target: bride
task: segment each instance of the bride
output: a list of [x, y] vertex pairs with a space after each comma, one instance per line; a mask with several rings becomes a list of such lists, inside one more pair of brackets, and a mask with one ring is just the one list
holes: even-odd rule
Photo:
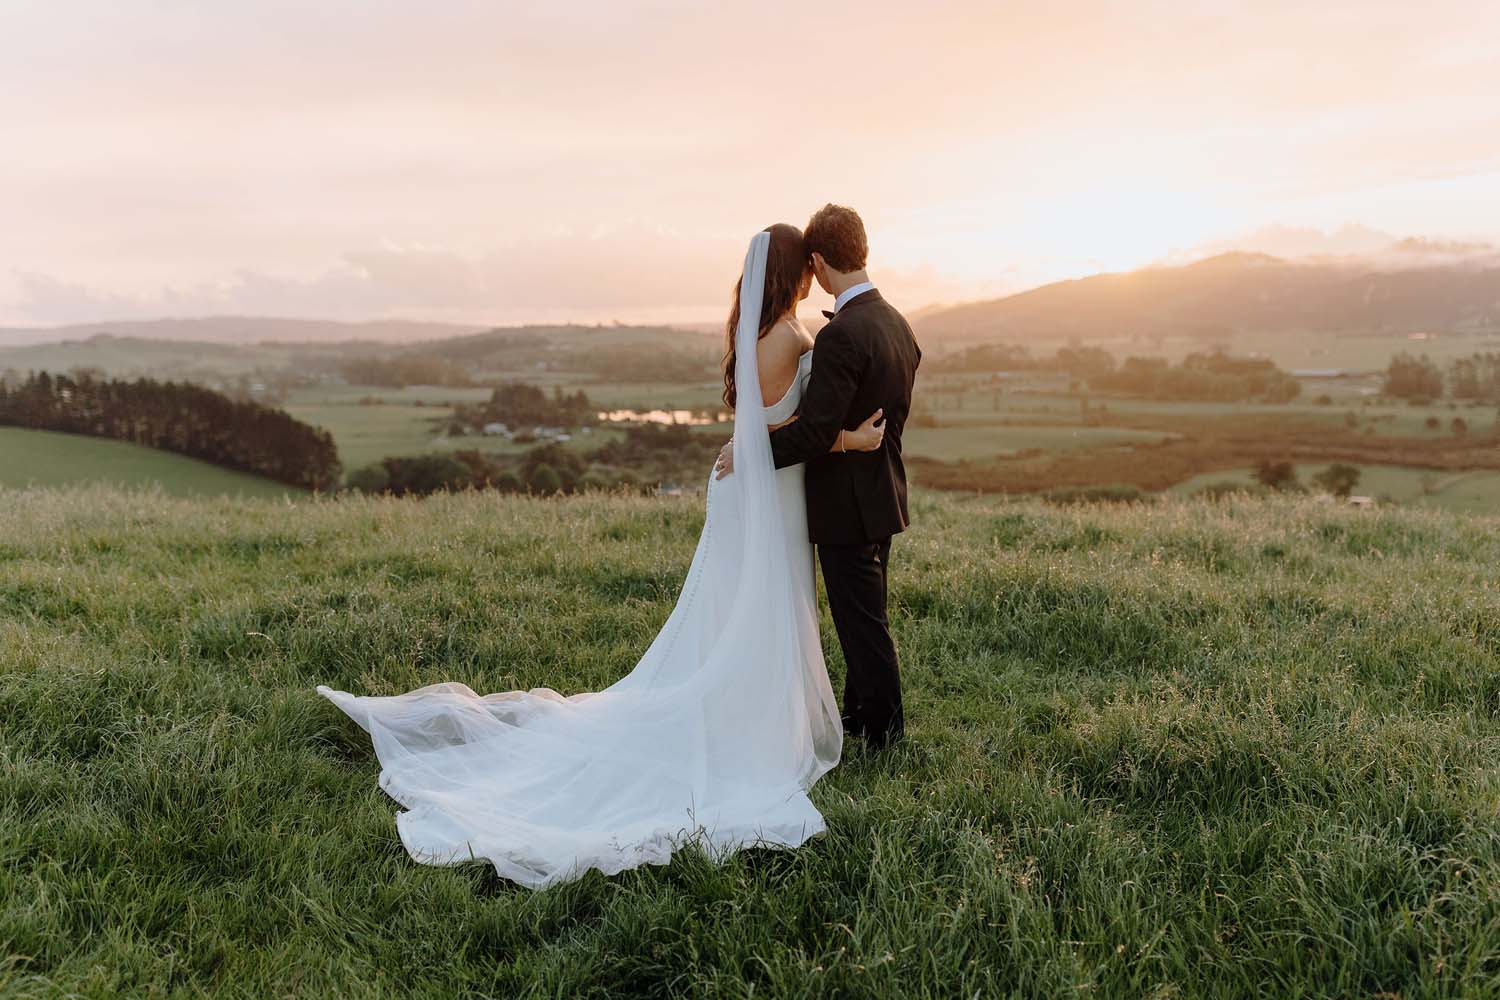
[[[807, 532], [802, 466], [773, 470], [768, 429], [792, 420], [811, 369], [813, 339], [796, 318], [797, 303], [809, 294], [812, 272], [799, 229], [778, 223], [752, 238], [727, 328], [724, 401], [734, 408], [735, 474], [707, 481], [706, 520], [677, 605], [633, 671], [603, 691], [564, 697], [547, 688], [479, 696], [464, 684], [441, 683], [393, 697], [361, 697], [322, 686], [316, 689], [368, 731], [382, 766], [379, 785], [403, 807], [396, 826], [412, 858], [429, 865], [488, 860], [501, 875], [527, 887], [544, 887], [598, 869], [606, 874], [669, 861], [675, 848], [694, 843], [718, 860], [745, 846], [796, 847], [825, 828], [807, 790], [840, 759], [842, 728], [818, 638], [812, 549]], [[883, 431], [872, 418], [834, 444], [834, 451], [878, 448]]]

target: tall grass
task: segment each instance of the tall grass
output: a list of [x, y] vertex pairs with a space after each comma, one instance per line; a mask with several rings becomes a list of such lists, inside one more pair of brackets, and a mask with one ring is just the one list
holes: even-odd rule
[[913, 530], [896, 543], [892, 599], [908, 694], [909, 743], [886, 756], [852, 755], [814, 791], [831, 831], [797, 853], [746, 852], [718, 868], [688, 853], [670, 865], [530, 893], [480, 867], [420, 868], [403, 854], [366, 736], [312, 690], [316, 683], [381, 694], [451, 678], [483, 691], [547, 685], [566, 691], [600, 688], [629, 668], [668, 612], [702, 520], [696, 501], [592, 496], [550, 502], [476, 494], [416, 501], [195, 501], [91, 490], [0, 493], [0, 993], [19, 996], [136, 994], [841, 997], [1496, 996], [1500, 986], [1500, 522], [1415, 511], [1354, 512], [1290, 500], [1063, 509], [923, 495]]

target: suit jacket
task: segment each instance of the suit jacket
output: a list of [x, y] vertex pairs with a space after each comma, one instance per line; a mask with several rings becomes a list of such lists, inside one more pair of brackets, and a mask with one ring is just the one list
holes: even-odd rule
[[[804, 462], [809, 533], [813, 543], [849, 544], [879, 541], [903, 530], [909, 523], [906, 480], [902, 456], [902, 433], [910, 408], [912, 387], [921, 352], [908, 322], [874, 289], [849, 300], [817, 335], [811, 377], [803, 397], [799, 419], [771, 433], [771, 447], [777, 469]], [[886, 428], [882, 446], [873, 452], [829, 453], [841, 429], [853, 430], [878, 408], [883, 408]]]

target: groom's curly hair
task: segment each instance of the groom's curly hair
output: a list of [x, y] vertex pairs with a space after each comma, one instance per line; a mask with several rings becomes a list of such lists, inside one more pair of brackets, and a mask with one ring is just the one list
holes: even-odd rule
[[820, 253], [828, 267], [845, 274], [866, 268], [868, 253], [868, 243], [864, 225], [859, 215], [851, 208], [829, 203], [817, 211], [810, 219], [803, 235], [807, 254]]

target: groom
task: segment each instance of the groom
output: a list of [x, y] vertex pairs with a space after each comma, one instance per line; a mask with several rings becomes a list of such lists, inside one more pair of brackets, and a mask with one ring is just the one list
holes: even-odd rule
[[[909, 525], [906, 482], [901, 453], [901, 438], [921, 353], [909, 324], [877, 291], [866, 273], [868, 242], [862, 221], [854, 209], [828, 204], [813, 215], [803, 235], [819, 285], [836, 299], [827, 324], [816, 336], [814, 363], [798, 419], [770, 434], [776, 468], [804, 463], [809, 536], [817, 547], [833, 619], [847, 666], [843, 714], [845, 733], [864, 737], [873, 750], [902, 738], [904, 727], [898, 659], [887, 618], [887, 572], [892, 536]], [[876, 408], [885, 411], [885, 433], [882, 446], [873, 452], [830, 453], [842, 429], [854, 430]], [[732, 469], [732, 447], [727, 445], [720, 463]]]

